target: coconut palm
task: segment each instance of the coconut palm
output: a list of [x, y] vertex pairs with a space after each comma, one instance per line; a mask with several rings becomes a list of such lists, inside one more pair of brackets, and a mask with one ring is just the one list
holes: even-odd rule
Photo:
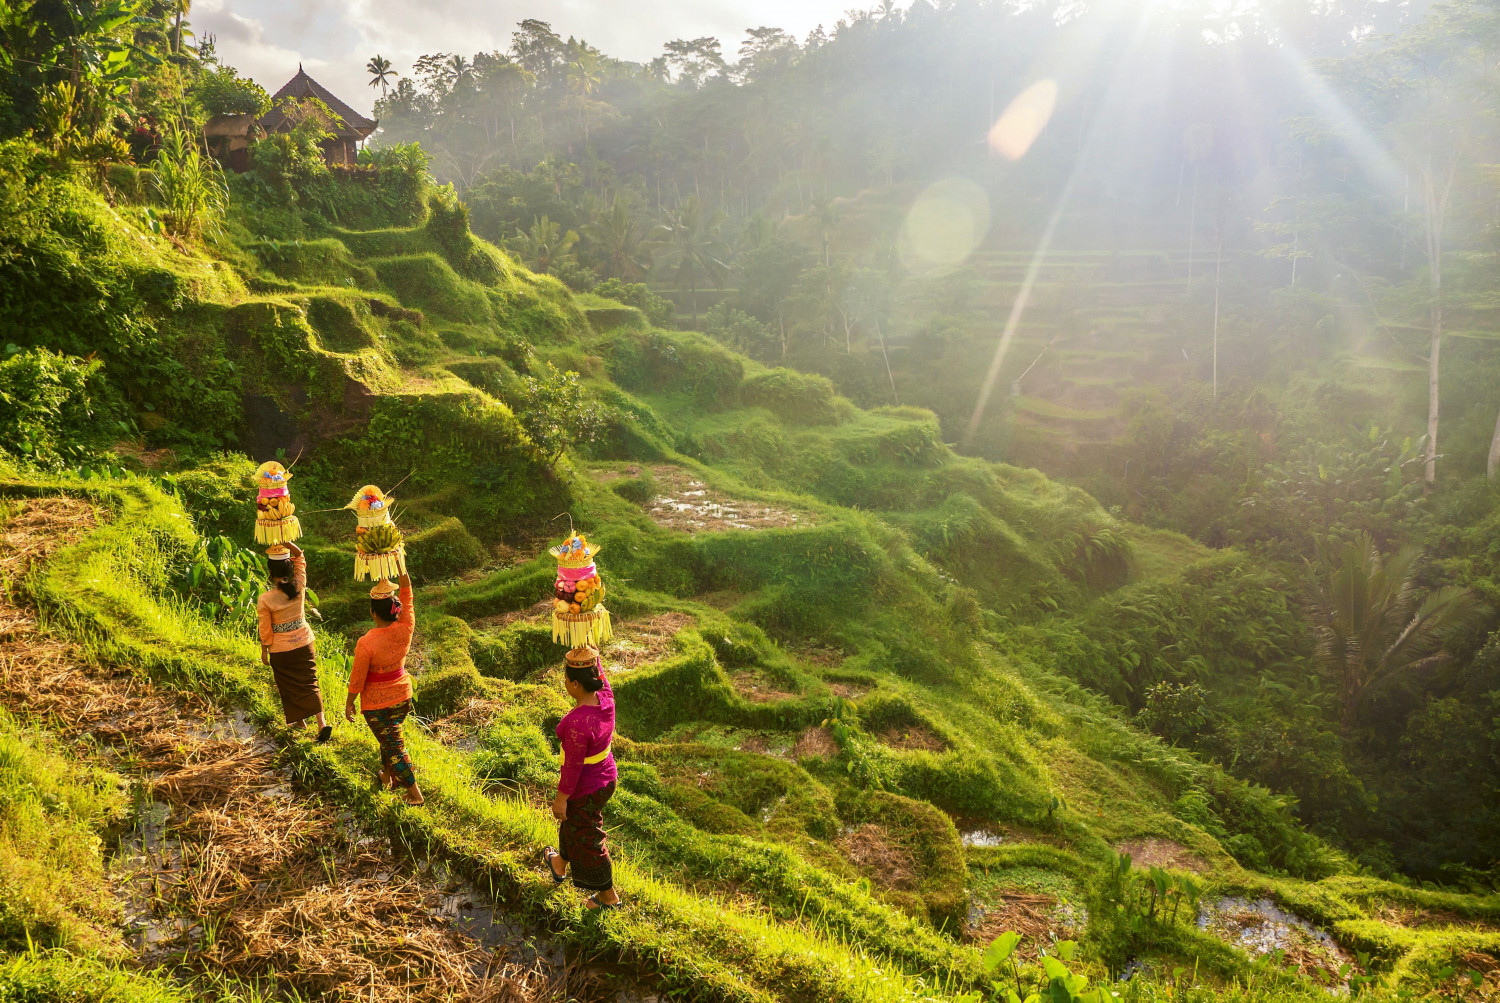
[[1340, 683], [1341, 721], [1346, 738], [1356, 725], [1362, 700], [1371, 687], [1396, 676], [1434, 667], [1450, 657], [1443, 647], [1449, 640], [1477, 626], [1488, 612], [1469, 590], [1452, 586], [1430, 591], [1418, 583], [1422, 557], [1419, 549], [1407, 545], [1392, 555], [1384, 555], [1368, 534], [1361, 533], [1345, 544], [1320, 544], [1318, 562], [1311, 562], [1303, 601], [1313, 624], [1317, 656]]
[[580, 237], [571, 229], [564, 232], [558, 223], [551, 221], [548, 216], [544, 215], [534, 221], [529, 231], [519, 232], [513, 246], [525, 265], [533, 271], [545, 274], [572, 260], [569, 252]]
[[643, 275], [647, 266], [644, 260], [643, 240], [623, 201], [616, 197], [610, 211], [598, 222], [585, 226], [585, 234], [596, 249], [605, 278], [618, 278], [627, 282], [638, 281]]
[[369, 59], [366, 69], [371, 75], [369, 86], [373, 87], [380, 86], [384, 98], [389, 92], [389, 80], [399, 77], [399, 73], [394, 70], [390, 61], [378, 54]]
[[663, 260], [673, 271], [675, 284], [679, 290], [688, 290], [693, 327], [697, 325], [696, 293], [704, 280], [721, 288], [729, 269], [720, 256], [723, 252], [722, 242], [718, 238], [716, 220], [705, 220], [701, 205], [695, 195], [685, 199], [678, 213], [668, 213], [667, 222], [659, 226], [656, 244], [662, 251]]
[[472, 63], [462, 55], [454, 54], [443, 65], [444, 70], [449, 78], [452, 86], [456, 89], [460, 84], [470, 81], [472, 77], [473, 69]]

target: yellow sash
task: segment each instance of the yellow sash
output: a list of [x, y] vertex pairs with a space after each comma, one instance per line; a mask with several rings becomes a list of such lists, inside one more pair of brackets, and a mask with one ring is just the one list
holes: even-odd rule
[[[592, 756], [585, 757], [583, 761], [584, 765], [592, 765], [597, 764], [605, 760], [611, 754], [611, 746], [607, 745], [604, 750]], [[564, 766], [566, 762], [566, 750], [562, 748], [561, 753]]]

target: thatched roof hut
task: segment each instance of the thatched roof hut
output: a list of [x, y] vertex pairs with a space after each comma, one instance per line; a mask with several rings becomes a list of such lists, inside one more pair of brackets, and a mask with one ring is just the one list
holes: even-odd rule
[[358, 113], [308, 75], [300, 65], [297, 74], [276, 92], [272, 99], [273, 109], [259, 119], [258, 126], [268, 134], [291, 130], [297, 123], [288, 118], [281, 106], [284, 99], [303, 100], [316, 97], [338, 117], [339, 121], [330, 124], [329, 130], [334, 136], [323, 144], [326, 161], [331, 165], [339, 164], [352, 165], [357, 161], [357, 145], [375, 131], [379, 123]]

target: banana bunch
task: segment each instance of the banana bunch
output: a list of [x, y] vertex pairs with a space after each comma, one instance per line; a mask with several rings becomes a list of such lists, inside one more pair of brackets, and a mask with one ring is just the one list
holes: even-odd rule
[[277, 497], [257, 499], [257, 506], [260, 516], [265, 519], [281, 519], [290, 518], [295, 512], [295, 506], [287, 495]]
[[368, 528], [362, 527], [356, 530], [356, 546], [358, 551], [363, 554], [383, 553], [393, 551], [400, 547], [403, 541], [402, 535], [394, 524], [388, 522]]

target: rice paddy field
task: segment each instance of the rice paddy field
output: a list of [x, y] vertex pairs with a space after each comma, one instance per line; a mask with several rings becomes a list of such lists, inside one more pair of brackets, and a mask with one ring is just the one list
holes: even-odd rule
[[[289, 238], [242, 214], [212, 258], [152, 234], [127, 198], [112, 205], [80, 184], [69, 197], [96, 240], [75, 250], [174, 285], [175, 307], [151, 313], [154, 352], [190, 344], [233, 367], [223, 389], [258, 453], [179, 458], [147, 450], [100, 467], [0, 473], [0, 662], [0, 999], [820, 1001], [1489, 999], [1500, 994], [1500, 898], [1375, 879], [1303, 825], [1289, 800], [1144, 732], [1067, 670], [1072, 657], [1128, 658], [1123, 642], [1079, 626], [1093, 604], [1126, 589], [1188, 590], [1228, 559], [1183, 536], [1127, 523], [1082, 491], [1029, 469], [956, 454], [929, 409], [855, 406], [822, 377], [759, 365], [698, 334], [654, 329], [632, 307], [576, 296], [469, 234], [461, 214], [428, 189], [414, 205]], [[320, 619], [314, 627], [324, 697], [335, 710], [368, 608], [351, 576], [354, 521], [340, 508], [362, 483], [392, 486], [416, 584], [416, 720], [408, 742], [427, 800], [415, 808], [377, 789], [375, 739], [341, 720], [327, 746], [286, 729], [249, 625], [237, 556], [250, 550], [255, 460], [290, 461]], [[547, 809], [559, 762], [551, 728], [568, 708], [547, 616], [560, 511], [597, 543], [616, 634], [603, 653], [617, 697], [620, 789], [605, 815], [625, 909], [599, 915], [547, 878], [541, 850], [557, 837]], [[1057, 355], [1070, 392], [1022, 394], [1017, 419], [1106, 435], [1121, 357]], [[512, 402], [555, 367], [608, 409], [595, 439], [549, 455]], [[1101, 287], [1098, 326], [1134, 322]], [[201, 416], [166, 401], [154, 420], [187, 428]], [[1014, 280], [1018, 261], [995, 257], [992, 279]]]

